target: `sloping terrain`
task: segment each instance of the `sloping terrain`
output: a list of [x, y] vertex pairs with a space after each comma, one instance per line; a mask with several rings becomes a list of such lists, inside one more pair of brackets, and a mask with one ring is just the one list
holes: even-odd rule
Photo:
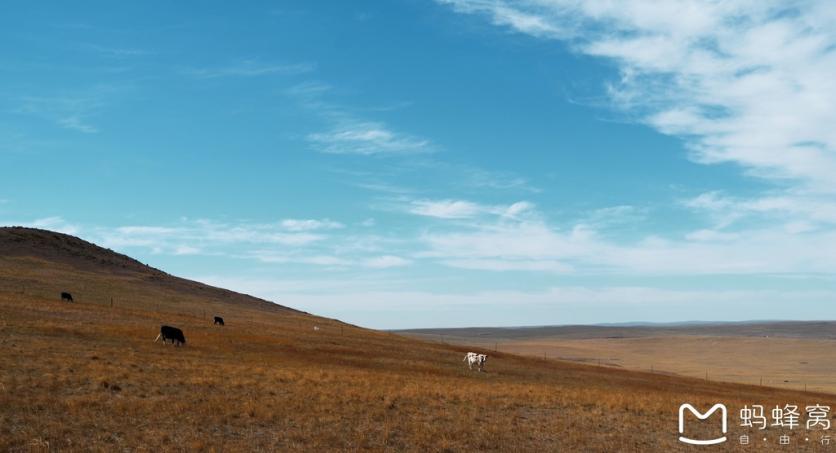
[[[773, 428], [754, 433], [736, 425], [734, 416], [744, 404], [828, 404], [836, 408], [834, 396], [751, 386], [727, 384], [519, 356], [482, 349], [428, 342], [360, 328], [281, 307], [254, 298], [171, 277], [127, 258], [64, 235], [25, 229], [0, 229], [0, 275], [0, 451], [580, 451], [688, 451], [677, 440], [677, 410], [684, 401], [706, 409], [718, 401], [729, 405], [729, 443], [704, 451], [751, 451], [752, 446], [739, 446], [736, 439], [745, 432], [770, 439], [757, 450], [787, 450], [777, 444], [778, 434], [790, 434], [794, 450], [818, 451], [818, 438], [800, 429], [791, 431]], [[152, 342], [163, 322], [184, 329], [188, 345], [179, 347]], [[489, 354], [486, 372], [468, 371], [461, 358], [471, 349]], [[688, 435], [708, 436], [709, 425], [689, 425]], [[210, 318], [217, 313], [226, 319], [226, 327], [213, 326]], [[61, 302], [60, 291], [72, 291], [76, 303]]]
[[69, 291], [75, 300], [88, 304], [111, 305], [111, 303], [132, 308], [177, 311], [204, 311], [221, 304], [238, 306], [261, 311], [286, 311], [291, 309], [264, 300], [173, 276], [126, 256], [69, 235], [38, 229], [14, 227], [0, 228], [0, 289], [6, 292], [16, 292], [45, 298], [60, 297], [60, 292]]

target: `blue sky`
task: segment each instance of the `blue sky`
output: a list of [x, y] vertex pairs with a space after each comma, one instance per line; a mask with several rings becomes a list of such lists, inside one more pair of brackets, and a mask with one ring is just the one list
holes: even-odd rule
[[131, 5], [16, 2], [0, 16], [0, 224], [37, 226], [71, 233], [132, 256], [171, 273], [252, 294], [315, 313], [377, 328], [654, 321], [836, 318], [836, 80], [836, 8], [827, 2], [671, 1], [666, 3], [550, 0], [397, 0], [381, 2], [253, 2], [233, 6], [225, 2], [142, 2]]

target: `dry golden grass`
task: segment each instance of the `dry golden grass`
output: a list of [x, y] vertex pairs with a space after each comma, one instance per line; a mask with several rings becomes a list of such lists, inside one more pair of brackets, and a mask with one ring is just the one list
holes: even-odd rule
[[[360, 328], [296, 312], [229, 302], [200, 290], [190, 294], [163, 282], [147, 282], [136, 275], [99, 273], [49, 261], [7, 257], [0, 259], [0, 423], [0, 451], [392, 451], [685, 451], [677, 440], [676, 420], [678, 405], [686, 401], [705, 408], [717, 401], [725, 402], [733, 415], [744, 404], [836, 404], [833, 396], [713, 382], [536, 359], [488, 351], [487, 373], [469, 372], [461, 360], [468, 348], [426, 342]], [[183, 328], [189, 344], [181, 348], [152, 342], [162, 322]], [[71, 287], [78, 304], [60, 303], [57, 292]], [[705, 451], [749, 451], [732, 443]], [[803, 430], [793, 432], [794, 446], [806, 446]], [[212, 314], [225, 316], [227, 327], [211, 326]], [[732, 422], [729, 435], [733, 442], [743, 431]], [[777, 430], [769, 429], [770, 447], [777, 449]], [[107, 304], [112, 293], [125, 303]]]
[[500, 347], [503, 351], [539, 357], [546, 356], [585, 363], [619, 367], [696, 377], [704, 377], [706, 373], [713, 380], [770, 386], [791, 389], [836, 393], [836, 349], [832, 340], [801, 338], [771, 337], [677, 335], [658, 337], [579, 339], [547, 338], [503, 342]]

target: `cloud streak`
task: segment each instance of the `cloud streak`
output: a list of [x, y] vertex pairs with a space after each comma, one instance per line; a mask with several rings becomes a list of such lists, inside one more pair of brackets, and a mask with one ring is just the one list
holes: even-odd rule
[[311, 63], [299, 63], [287, 64], [265, 63], [258, 60], [249, 59], [235, 62], [224, 66], [200, 68], [193, 68], [185, 70], [184, 73], [197, 78], [206, 79], [233, 77], [255, 77], [273, 75], [297, 75], [309, 73], [315, 70], [315, 65]]
[[379, 122], [345, 120], [326, 132], [312, 133], [307, 136], [307, 140], [320, 152], [332, 154], [379, 155], [399, 155], [431, 152], [432, 147], [428, 140], [393, 131], [384, 124]]
[[531, 203], [524, 201], [517, 202], [510, 205], [487, 205], [465, 200], [444, 199], [440, 200], [413, 200], [406, 209], [409, 213], [422, 216], [443, 219], [469, 219], [484, 215], [493, 215], [510, 218], [516, 218], [525, 213], [530, 212], [535, 207]]
[[63, 128], [87, 134], [94, 134], [99, 132], [99, 128], [90, 122], [90, 118], [94, 116], [103, 108], [104, 104], [97, 96], [56, 96], [52, 97], [34, 96], [28, 96], [21, 98], [21, 106], [17, 109], [17, 113], [37, 116], [51, 121]]

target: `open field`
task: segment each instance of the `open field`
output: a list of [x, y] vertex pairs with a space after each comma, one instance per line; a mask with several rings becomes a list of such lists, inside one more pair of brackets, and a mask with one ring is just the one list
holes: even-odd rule
[[[61, 251], [46, 253], [49, 238], [27, 238], [38, 246], [28, 252], [23, 244], [13, 253], [0, 253], [0, 398], [0, 451], [483, 451], [692, 451], [677, 442], [676, 422], [678, 405], [686, 401], [704, 409], [719, 401], [728, 404], [731, 416], [745, 404], [836, 404], [835, 396], [755, 386], [730, 384], [515, 355], [476, 348], [490, 354], [486, 373], [469, 372], [461, 361], [464, 352], [474, 348], [430, 342], [361, 328], [264, 303], [258, 300], [180, 280], [142, 268], [115, 268], [109, 260], [91, 262], [84, 256], [108, 253], [76, 244], [77, 257]], [[770, 428], [761, 433], [770, 440], [761, 449], [787, 450], [777, 445], [778, 434], [791, 434], [793, 450], [821, 451], [815, 437], [805, 442], [805, 431]], [[189, 344], [182, 348], [152, 342], [162, 322], [183, 328]], [[728, 444], [702, 451], [755, 451], [732, 441], [750, 428], [738, 427], [731, 417]], [[57, 298], [60, 290], [72, 291], [78, 303], [64, 303]], [[227, 327], [211, 326], [212, 314], [225, 316]], [[709, 428], [701, 424], [688, 433], [697, 436]]]
[[836, 393], [836, 324], [829, 322], [770, 322], [766, 323], [740, 323], [654, 327], [650, 326], [623, 327], [577, 326], [507, 329], [442, 329], [410, 331], [410, 335], [456, 344], [477, 344], [486, 348], [538, 357], [546, 357], [596, 365], [673, 374], [724, 381], [803, 390], [811, 390]]

